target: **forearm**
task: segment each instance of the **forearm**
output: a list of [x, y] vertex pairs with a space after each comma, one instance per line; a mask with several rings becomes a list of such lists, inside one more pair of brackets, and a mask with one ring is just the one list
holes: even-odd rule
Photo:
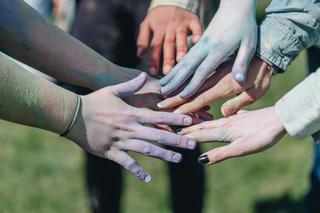
[[70, 124], [75, 110], [77, 99], [76, 95], [30, 73], [0, 53], [0, 119], [2, 119], [21, 124], [47, 130], [61, 134], [67, 129], [69, 124]]
[[132, 70], [131, 73], [124, 72], [121, 67], [115, 65], [98, 54], [57, 27], [49, 21], [45, 19], [28, 5], [22, 1], [10, 1], [0, 0], [0, 50], [13, 57], [59, 80], [96, 90], [108, 85], [112, 85], [129, 80], [138, 75], [138, 71]]
[[267, 16], [265, 20], [260, 24], [258, 32], [259, 34], [258, 39], [257, 52], [260, 57], [269, 63], [275, 65], [282, 70], [286, 70], [288, 65], [305, 49], [316, 43], [320, 35], [320, 5], [312, 0], [305, 1], [295, 0], [290, 1], [278, 0], [273, 0], [269, 7], [266, 10]]

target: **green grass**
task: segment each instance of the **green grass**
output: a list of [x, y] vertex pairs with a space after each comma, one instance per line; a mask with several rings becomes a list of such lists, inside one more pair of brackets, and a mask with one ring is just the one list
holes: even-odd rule
[[[48, 132], [21, 126], [0, 120], [0, 213], [31, 213], [35, 212], [56, 213], [66, 212], [71, 213], [81, 213], [90, 212], [89, 202], [86, 194], [84, 174], [84, 155], [82, 150], [72, 143], [54, 134]], [[313, 142], [310, 138], [302, 141], [298, 141], [289, 136], [285, 136], [278, 144], [265, 152], [240, 158], [231, 159], [205, 168], [206, 176], [206, 193], [204, 208], [204, 213], [255, 213], [287, 213], [303, 212], [304, 198], [309, 188], [309, 175], [311, 164]], [[172, 213], [169, 198], [169, 181], [166, 163], [161, 161], [136, 154], [131, 155], [152, 175], [153, 181], [149, 184], [145, 184], [135, 178], [128, 172], [124, 171], [124, 187], [122, 203], [121, 207], [124, 213], [148, 212], [153, 213]], [[274, 76], [271, 87], [267, 94], [257, 102], [245, 108], [251, 110], [272, 105], [288, 91], [305, 77], [306, 67], [304, 53], [289, 67], [287, 73]], [[219, 109], [224, 100], [212, 105], [212, 112], [216, 118], [221, 117]], [[220, 145], [213, 143], [200, 145], [203, 152]], [[260, 1], [259, 8], [260, 14], [267, 1]]]

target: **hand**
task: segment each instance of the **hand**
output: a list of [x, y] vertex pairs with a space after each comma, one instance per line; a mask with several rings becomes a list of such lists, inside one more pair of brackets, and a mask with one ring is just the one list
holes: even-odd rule
[[166, 99], [158, 104], [159, 108], [163, 109], [170, 108], [180, 105], [174, 112], [182, 114], [186, 114], [194, 111], [218, 100], [235, 95], [237, 96], [225, 102], [221, 107], [221, 111], [224, 117], [227, 117], [235, 113], [241, 108], [254, 102], [264, 95], [267, 90], [269, 89], [273, 72], [268, 69], [268, 64], [259, 58], [254, 56], [250, 64], [248, 71], [248, 79], [244, 84], [240, 84], [234, 81], [232, 77], [231, 70], [234, 61], [229, 61], [219, 66], [217, 70], [202, 86], [195, 95], [187, 99], [183, 99], [177, 95]]
[[162, 95], [168, 95], [177, 90], [193, 73], [194, 75], [191, 81], [180, 94], [180, 98], [187, 98], [196, 92], [205, 81], [221, 63], [225, 61], [237, 52], [237, 56], [234, 65], [232, 69], [232, 73], [235, 80], [240, 83], [244, 83], [246, 79], [246, 75], [247, 69], [254, 54], [257, 40], [257, 26], [255, 17], [257, 0], [251, 0], [241, 1], [233, 0], [221, 1], [219, 9], [206, 30], [200, 40], [176, 66], [172, 70], [169, 74], [160, 80], [161, 85], [165, 86], [161, 90]]
[[200, 124], [185, 128], [179, 133], [189, 137], [193, 138], [198, 142], [207, 142], [214, 141], [231, 143], [228, 145], [219, 147], [202, 154], [199, 158], [199, 163], [208, 165], [220, 162], [229, 158], [242, 156], [259, 152], [269, 148], [275, 144], [284, 136], [286, 132], [281, 122], [277, 118], [274, 107], [270, 107], [254, 111], [239, 111], [239, 113], [230, 117], [212, 121], [204, 122]]
[[149, 12], [140, 26], [140, 30], [137, 41], [137, 45], [138, 49], [137, 54], [139, 58], [146, 53], [149, 46], [149, 42], [152, 34], [152, 39], [150, 43], [150, 56], [148, 68], [148, 73], [154, 76], [158, 74], [160, 55], [161, 57], [162, 45], [163, 47], [163, 73], [168, 75], [175, 63], [175, 42], [177, 42], [177, 52], [176, 60], [180, 61], [183, 56], [187, 53], [187, 37], [189, 33], [193, 32], [193, 43], [196, 43], [200, 38], [202, 34], [202, 30], [199, 18], [193, 13], [187, 10], [174, 6], [161, 6], [155, 8]]
[[128, 82], [114, 86], [107, 87], [82, 97], [83, 102], [81, 112], [76, 121], [67, 138], [75, 142], [81, 147], [87, 151], [98, 156], [103, 157], [116, 162], [121, 165], [141, 180], [145, 182], [150, 182], [151, 178], [149, 174], [138, 165], [136, 161], [127, 154], [128, 151], [132, 151], [164, 160], [170, 162], [180, 162], [182, 158], [181, 154], [158, 147], [142, 140], [149, 140], [162, 144], [174, 146], [182, 148], [193, 149], [196, 147], [196, 142], [192, 139], [169, 132], [148, 127], [143, 126], [144, 124], [189, 125], [192, 123], [190, 116], [169, 113], [165, 112], [153, 112], [132, 107], [126, 104], [121, 98], [131, 95], [140, 89], [146, 81], [146, 74], [142, 74], [136, 78]]
[[[125, 98], [125, 102], [132, 106], [139, 108], [145, 108], [157, 111], [162, 110], [161, 108], [158, 108], [157, 103], [164, 100], [164, 98], [159, 92], [161, 88], [160, 83], [159, 85], [158, 80], [150, 76], [149, 75], [147, 81], [145, 84], [142, 89], [139, 90], [139, 91], [132, 95]], [[189, 115], [191, 116], [193, 120], [193, 124], [199, 123], [204, 121], [207, 120], [212, 120], [213, 116], [207, 112], [210, 108], [208, 107], [204, 107], [191, 112], [196, 115]], [[172, 112], [176, 109], [173, 107], [168, 107], [164, 109], [167, 111]], [[169, 131], [170, 131], [170, 128], [164, 128]], [[164, 127], [163, 125], [162, 128]]]

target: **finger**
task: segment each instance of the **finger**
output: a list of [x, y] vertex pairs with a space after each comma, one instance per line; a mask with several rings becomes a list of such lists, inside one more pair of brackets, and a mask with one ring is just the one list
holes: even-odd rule
[[192, 123], [192, 119], [190, 116], [166, 112], [151, 111], [149, 110], [137, 109], [134, 111], [129, 113], [132, 113], [132, 116], [130, 114], [129, 116], [133, 117], [137, 118], [137, 121], [142, 124], [150, 124], [171, 125], [179, 125], [184, 126], [191, 125]]
[[156, 142], [160, 144], [166, 145], [183, 148], [186, 149], [190, 149], [192, 150], [196, 148], [197, 144], [195, 140], [184, 136], [178, 135], [174, 133], [165, 131], [143, 126], [139, 126], [136, 130], [133, 137], [137, 139], [138, 139], [148, 140]]
[[218, 53], [213, 55], [212, 54], [207, 57], [200, 65], [196, 70], [195, 74], [190, 82], [179, 95], [183, 99], [187, 98], [193, 95], [203, 84], [206, 80], [216, 69], [223, 61], [225, 56]]
[[239, 83], [244, 83], [246, 80], [247, 71], [250, 64], [250, 62], [255, 52], [255, 46], [254, 44], [250, 45], [251, 44], [247, 45], [241, 45], [238, 52], [235, 62], [232, 69], [232, 74], [234, 79]]
[[142, 22], [140, 26], [139, 33], [136, 44], [137, 44], [137, 56], [140, 57], [141, 57], [146, 53], [149, 46], [149, 44], [151, 36], [151, 30], [148, 22]]
[[113, 161], [121, 165], [122, 166], [143, 182], [148, 183], [151, 181], [151, 177], [137, 162], [126, 153], [122, 151], [115, 151], [111, 152], [107, 152], [105, 157], [108, 159]]
[[243, 154], [243, 152], [235, 145], [233, 145], [237, 143], [235, 140], [234, 142], [228, 145], [222, 146], [214, 149], [202, 154], [198, 159], [198, 162], [203, 165], [208, 165], [212, 164], [217, 163], [230, 158], [242, 156]]
[[155, 31], [150, 45], [150, 53], [148, 67], [148, 71], [150, 74], [150, 75], [154, 76], [158, 74], [159, 63], [162, 49], [162, 47], [164, 40], [164, 32], [160, 31]]
[[192, 55], [194, 55], [190, 51], [172, 70], [172, 71], [158, 82], [162, 85], [166, 86], [162, 87], [160, 91], [162, 95], [166, 95], [165, 96], [170, 94], [179, 88], [194, 72], [194, 71], [199, 65], [205, 56], [201, 54], [191, 60], [189, 60]]
[[141, 73], [139, 76], [127, 82], [123, 83], [113, 86], [113, 87], [115, 90], [115, 94], [117, 94], [122, 98], [132, 95], [136, 92], [140, 90], [144, 85], [147, 79], [147, 77], [146, 73]]
[[130, 141], [125, 142], [124, 149], [128, 151], [132, 151], [148, 156], [157, 158], [169, 162], [177, 163], [181, 162], [183, 156], [179, 153], [164, 149], [153, 144], [144, 141], [138, 140], [128, 140]]
[[213, 120], [213, 115], [212, 115], [205, 110], [204, 109], [200, 109], [195, 111], [192, 113], [203, 119], [207, 121], [209, 120]]
[[178, 63], [187, 53], [188, 48], [187, 45], [187, 38], [189, 31], [186, 27], [187, 26], [180, 26], [177, 30], [176, 40], [177, 44], [177, 54], [176, 59]]
[[188, 99], [183, 99], [178, 95], [171, 97], [166, 99], [162, 101], [157, 104], [158, 108], [162, 109], [162, 110], [171, 108], [177, 106], [186, 102], [187, 100]]
[[234, 114], [243, 107], [251, 104], [261, 97], [261, 96], [257, 94], [259, 92], [253, 88], [255, 87], [251, 87], [236, 97], [231, 99], [224, 103], [221, 107], [221, 112], [224, 117], [228, 117]]
[[201, 24], [199, 20], [195, 21], [192, 21], [190, 24], [190, 28], [192, 32], [193, 36], [193, 40], [192, 38], [194, 44], [198, 42], [200, 39], [202, 35], [202, 28]]
[[175, 55], [175, 30], [173, 29], [169, 29], [166, 33], [164, 42], [163, 51], [163, 73], [166, 75], [171, 71], [174, 65], [175, 61], [174, 59]]

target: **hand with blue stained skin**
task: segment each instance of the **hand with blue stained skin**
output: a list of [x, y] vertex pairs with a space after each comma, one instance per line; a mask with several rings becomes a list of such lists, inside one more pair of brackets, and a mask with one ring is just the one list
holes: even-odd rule
[[181, 154], [172, 151], [166, 150], [152, 144], [148, 143], [142, 140], [150, 140], [161, 144], [189, 149], [194, 149], [196, 146], [196, 142], [189, 138], [177, 135], [173, 133], [144, 126], [146, 124], [180, 125], [185, 126], [192, 124], [192, 120], [189, 116], [164, 112], [155, 112], [136, 108], [128, 105], [121, 99], [133, 94], [142, 88], [147, 79], [146, 74], [142, 73], [140, 76], [128, 82], [113, 86], [107, 87], [82, 97], [83, 102], [80, 115], [77, 119], [74, 126], [66, 137], [75, 142], [81, 147], [89, 152], [116, 162], [121, 165], [142, 181], [147, 182], [151, 181], [150, 175], [131, 158], [126, 152], [132, 151], [164, 160], [170, 162], [177, 163], [182, 160]]
[[160, 82], [164, 87], [160, 90], [162, 94], [167, 96], [179, 88], [188, 78], [192, 76], [190, 83], [184, 89], [180, 94], [180, 98], [188, 98], [194, 94], [219, 65], [234, 55], [236, 55], [235, 63], [232, 69], [233, 78], [239, 83], [244, 83], [246, 80], [246, 73], [250, 62], [255, 52], [257, 37], [256, 10], [257, 0], [247, 0], [243, 1], [233, 0], [223, 0], [220, 4], [219, 9], [211, 21], [208, 27], [199, 41], [195, 46], [191, 48], [187, 55], [175, 66], [169, 74], [161, 79]]
[[[157, 79], [150, 76], [148, 76], [147, 81], [141, 90], [140, 90], [134, 94], [125, 98], [124, 101], [130, 105], [139, 108], [144, 108], [154, 110], [156, 111], [163, 110], [161, 109], [157, 107], [157, 103], [164, 100], [164, 98], [159, 92], [161, 87]], [[212, 120], [213, 116], [207, 112], [209, 109], [208, 107], [204, 107], [192, 112], [192, 113], [187, 114], [191, 116], [193, 120], [193, 124], [199, 123], [204, 121], [207, 120]], [[176, 109], [173, 107], [168, 108], [164, 109], [164, 110], [170, 112], [172, 112]], [[157, 124], [157, 127], [161, 127], [163, 129], [167, 129], [168, 131], [172, 131], [171, 130], [168, 126], [158, 126]], [[124, 68], [128, 70], [130, 68]]]
[[[123, 166], [140, 179], [146, 182], [151, 181], [150, 176], [125, 152], [133, 151], [175, 163], [180, 162], [182, 158], [181, 154], [161, 148], [141, 140], [148, 140], [181, 148], [194, 149], [197, 143], [192, 139], [166, 131], [144, 126], [146, 124], [157, 124], [186, 126], [192, 124], [192, 118], [186, 115], [175, 114], [166, 112], [156, 112], [135, 108], [125, 103], [122, 98], [129, 96], [142, 88], [147, 78], [144, 72], [138, 77], [128, 82], [114, 86], [103, 88], [86, 96], [82, 96], [82, 103], [78, 109], [77, 95], [30, 73], [0, 53], [0, 119], [47, 130], [60, 134], [66, 132], [75, 116], [75, 122], [71, 129], [65, 136], [87, 151], [99, 156], [115, 161]], [[78, 113], [74, 113], [79, 109]]]
[[183, 114], [187, 114], [201, 108], [218, 100], [236, 95], [237, 96], [225, 102], [221, 107], [221, 111], [224, 117], [227, 117], [235, 113], [241, 108], [254, 102], [260, 98], [269, 89], [273, 72], [268, 68], [268, 64], [256, 56], [254, 56], [248, 68], [248, 79], [244, 84], [240, 84], [234, 81], [232, 76], [231, 69], [235, 61], [231, 60], [220, 65], [216, 71], [201, 87], [191, 98], [183, 99], [178, 95], [168, 98], [158, 104], [159, 109], [163, 109], [177, 107], [177, 108], [174, 112]]
[[148, 69], [148, 73], [153, 76], [158, 74], [159, 64], [161, 53], [163, 48], [163, 73], [168, 75], [175, 63], [175, 44], [177, 44], [176, 57], [176, 61], [180, 61], [183, 56], [187, 53], [187, 37], [191, 32], [193, 35], [193, 43], [197, 43], [202, 34], [202, 30], [200, 21], [197, 15], [185, 9], [174, 6], [160, 6], [153, 9], [149, 12], [140, 26], [139, 35], [137, 41], [137, 48], [138, 46], [137, 54], [139, 58], [147, 52], [148, 48], [150, 49], [150, 55]]
[[194, 138], [198, 143], [209, 142], [225, 142], [230, 144], [216, 148], [202, 154], [198, 159], [199, 163], [208, 165], [220, 162], [229, 158], [243, 156], [259, 152], [267, 149], [274, 145], [285, 135], [286, 131], [284, 127], [278, 118], [275, 112], [275, 107], [271, 107], [253, 111], [240, 111], [236, 114], [227, 118], [223, 118], [218, 120], [204, 122], [200, 124], [184, 128], [179, 134]]

